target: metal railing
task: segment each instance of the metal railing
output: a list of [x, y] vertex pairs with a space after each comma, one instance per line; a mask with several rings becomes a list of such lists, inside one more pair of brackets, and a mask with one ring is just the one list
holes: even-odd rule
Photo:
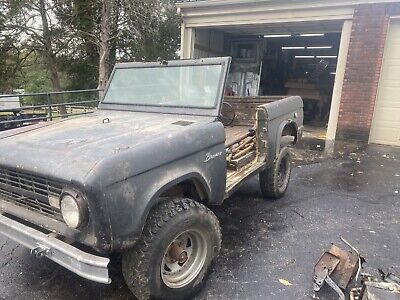
[[[5, 95], [0, 95], [0, 105], [2, 100], [8, 98], [6, 102], [8, 107], [4, 107], [0, 106], [0, 131], [33, 124], [39, 122], [51, 121], [55, 119], [92, 113], [98, 105], [101, 90], [97, 89], [87, 89], [83, 90], [78, 90], [54, 92], [17, 94]], [[17, 96], [19, 100], [14, 100]]]

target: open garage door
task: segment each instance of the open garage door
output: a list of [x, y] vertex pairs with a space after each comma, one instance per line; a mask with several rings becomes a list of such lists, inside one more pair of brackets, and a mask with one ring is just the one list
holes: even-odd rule
[[193, 57], [198, 58], [214, 56], [231, 56], [233, 60], [228, 78], [226, 96], [248, 97], [261, 96], [283, 96], [296, 95], [301, 96], [304, 101], [305, 123], [307, 131], [311, 131], [320, 137], [325, 137], [331, 102], [336, 76], [343, 22], [339, 20], [330, 20], [328, 21], [313, 21], [219, 26], [212, 28], [196, 28], [194, 33], [193, 52]]
[[400, 146], [400, 20], [391, 20], [389, 30], [385, 47], [383, 64], [374, 114], [370, 137], [370, 142], [373, 143]]

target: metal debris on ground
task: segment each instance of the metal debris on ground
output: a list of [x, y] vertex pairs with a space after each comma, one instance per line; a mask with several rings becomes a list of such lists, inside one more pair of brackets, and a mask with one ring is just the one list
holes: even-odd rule
[[350, 300], [400, 300], [400, 278], [393, 273], [389, 272], [385, 272], [379, 269], [380, 274], [380, 278], [377, 278], [370, 274], [366, 273], [361, 273], [361, 281], [362, 287], [353, 288], [350, 292]]
[[360, 299], [361, 300], [399, 300], [400, 298], [400, 285], [394, 283], [380, 282], [365, 282], [363, 287], [362, 290], [362, 295]]
[[[317, 263], [314, 268], [313, 280], [314, 292], [319, 292], [325, 282], [338, 294], [340, 300], [346, 300], [345, 292], [353, 279], [357, 286], [349, 290], [348, 299], [353, 300], [400, 300], [400, 277], [392, 272], [378, 269], [380, 276], [375, 276], [368, 273], [361, 273], [362, 265], [365, 261], [356, 248], [341, 236], [341, 241], [351, 248], [351, 252], [343, 250], [336, 245], [332, 245], [330, 249], [323, 254]], [[315, 294], [313, 298], [319, 298]]]
[[358, 251], [347, 251], [343, 250], [336, 245], [332, 245], [330, 249], [324, 253], [315, 266], [313, 277], [314, 291], [318, 292], [325, 282], [338, 294], [339, 298], [344, 300], [345, 296], [342, 290], [346, 289], [351, 279], [357, 272], [358, 275], [359, 266], [361, 259], [359, 256]]
[[385, 282], [391, 283], [395, 283], [400, 285], [400, 277], [393, 273], [393, 272], [382, 270], [384, 269], [378, 269], [379, 272], [381, 276], [381, 279]]

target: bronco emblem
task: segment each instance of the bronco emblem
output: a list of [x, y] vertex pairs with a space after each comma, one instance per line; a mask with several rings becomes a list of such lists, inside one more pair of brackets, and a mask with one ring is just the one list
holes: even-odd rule
[[204, 163], [206, 163], [212, 159], [213, 159], [222, 155], [222, 152], [219, 152], [214, 154], [208, 153], [207, 153], [205, 158]]

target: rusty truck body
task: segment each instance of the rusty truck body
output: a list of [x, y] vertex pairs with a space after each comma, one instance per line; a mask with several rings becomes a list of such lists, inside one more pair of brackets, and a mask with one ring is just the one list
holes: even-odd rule
[[[265, 97], [242, 99], [231, 97], [224, 98], [224, 89], [231, 58], [209, 58], [205, 59], [147, 63], [125, 63], [116, 65], [98, 109], [92, 114], [37, 124], [0, 133], [0, 233], [30, 248], [33, 254], [49, 258], [84, 278], [102, 283], [109, 283], [108, 254], [115, 252], [123, 253], [122, 270], [128, 286], [138, 298], [184, 299], [194, 294], [202, 285], [221, 246], [221, 234], [218, 220], [212, 212], [213, 206], [222, 204], [246, 179], [259, 173], [262, 193], [266, 198], [279, 198], [286, 192], [290, 176], [290, 158], [287, 148], [282, 146], [282, 136], [292, 136], [295, 143], [301, 135], [303, 123], [303, 104], [300, 96], [281, 99]], [[89, 246], [93, 251], [84, 250], [80, 245]]]

